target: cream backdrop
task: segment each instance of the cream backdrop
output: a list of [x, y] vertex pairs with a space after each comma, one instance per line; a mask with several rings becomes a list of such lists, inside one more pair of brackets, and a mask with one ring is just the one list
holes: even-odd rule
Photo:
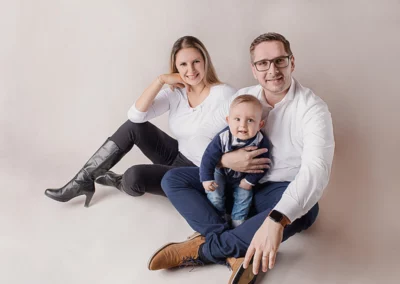
[[[148, 272], [144, 263], [152, 251], [166, 241], [182, 239], [192, 231], [164, 198], [148, 196], [134, 199], [109, 188], [99, 187], [92, 206], [88, 209], [83, 208], [82, 199], [62, 205], [47, 198], [42, 194], [46, 187], [63, 185], [101, 144], [126, 118], [126, 112], [134, 101], [156, 76], [168, 71], [168, 57], [173, 42], [180, 36], [193, 35], [201, 39], [208, 48], [220, 78], [238, 88], [255, 84], [250, 71], [248, 48], [252, 40], [261, 33], [275, 31], [284, 34], [291, 43], [296, 60], [295, 77], [327, 102], [333, 117], [336, 149], [331, 181], [322, 199], [320, 215], [315, 226], [308, 232], [294, 237], [282, 246], [276, 269], [260, 279], [259, 283], [381, 283], [399, 283], [400, 225], [398, 219], [400, 194], [399, 190], [400, 104], [398, 86], [400, 38], [400, 1], [318, 1], [308, 0], [220, 1], [48, 0], [22, 1], [0, 0], [0, 58], [1, 178], [3, 185], [0, 201], [0, 283], [90, 283], [163, 283], [204, 283], [226, 283], [230, 273], [222, 267], [201, 268], [192, 273], [187, 270], [172, 272]], [[136, 148], [114, 168], [121, 173], [131, 164], [148, 162]], [[155, 124], [168, 132], [167, 115], [154, 120]]]

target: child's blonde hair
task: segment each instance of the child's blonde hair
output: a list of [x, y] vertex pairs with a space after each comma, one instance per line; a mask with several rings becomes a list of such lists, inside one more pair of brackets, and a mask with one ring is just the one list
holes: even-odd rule
[[242, 103], [250, 103], [257, 106], [261, 112], [262, 110], [262, 105], [260, 101], [255, 97], [251, 95], [247, 94], [245, 94], [237, 97], [233, 100], [230, 106], [231, 109], [236, 106]]

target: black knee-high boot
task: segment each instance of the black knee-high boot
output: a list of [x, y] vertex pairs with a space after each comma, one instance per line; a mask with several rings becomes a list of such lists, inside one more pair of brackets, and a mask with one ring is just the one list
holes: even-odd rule
[[94, 193], [95, 192], [94, 181], [97, 177], [104, 174], [118, 162], [127, 152], [122, 151], [114, 142], [108, 139], [94, 154], [86, 163], [81, 170], [77, 173], [75, 177], [64, 186], [58, 189], [46, 189], [45, 195], [57, 201], [66, 202], [80, 195], [86, 195], [85, 207], [88, 207]]

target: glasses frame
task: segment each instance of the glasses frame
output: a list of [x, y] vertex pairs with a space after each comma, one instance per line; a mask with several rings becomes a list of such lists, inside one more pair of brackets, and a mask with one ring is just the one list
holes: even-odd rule
[[[265, 59], [259, 60], [255, 62], [253, 62], [253, 65], [258, 72], [264, 72], [269, 70], [271, 66], [272, 62], [274, 64], [276, 68], [285, 68], [289, 65], [289, 61], [293, 54], [289, 54], [291, 55], [284, 56], [280, 56], [270, 60]], [[260, 70], [258, 69], [256, 64], [262, 61], [266, 61], [269, 62], [269, 66], [268, 68], [264, 70]], [[287, 65], [283, 67], [278, 67], [275, 63], [275, 61], [282, 58], [286, 58], [287, 60]]]

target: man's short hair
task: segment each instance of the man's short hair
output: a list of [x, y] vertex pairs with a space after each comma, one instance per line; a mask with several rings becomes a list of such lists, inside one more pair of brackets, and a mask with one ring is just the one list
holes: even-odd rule
[[263, 42], [274, 41], [278, 41], [283, 43], [285, 51], [286, 51], [288, 55], [292, 54], [289, 41], [282, 35], [278, 33], [277, 33], [269, 32], [271, 33], [266, 33], [259, 36], [255, 39], [253, 41], [250, 46], [250, 52], [252, 61], [253, 59], [253, 55], [255, 47], [259, 44]]
[[237, 97], [233, 100], [230, 106], [230, 108], [232, 108], [242, 103], [250, 103], [257, 106], [262, 112], [262, 105], [260, 101], [255, 96], [247, 94], [245, 94]]

